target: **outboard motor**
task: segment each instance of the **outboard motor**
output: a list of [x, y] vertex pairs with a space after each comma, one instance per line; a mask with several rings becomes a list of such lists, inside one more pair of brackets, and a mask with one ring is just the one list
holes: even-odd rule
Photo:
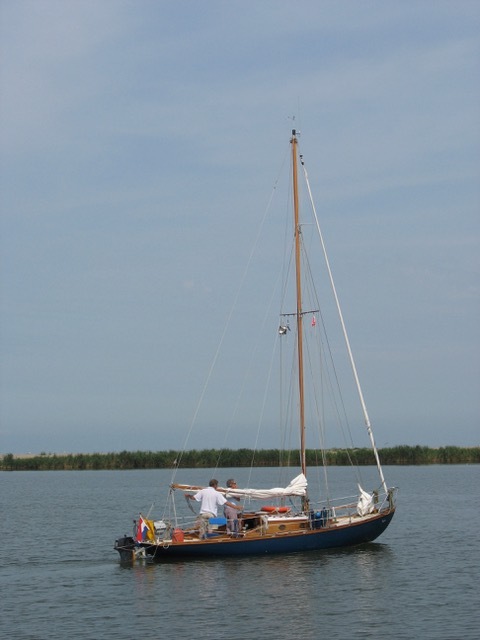
[[134, 550], [136, 546], [134, 539], [130, 536], [125, 536], [115, 540], [114, 549], [119, 552], [121, 562], [131, 562], [134, 558]]

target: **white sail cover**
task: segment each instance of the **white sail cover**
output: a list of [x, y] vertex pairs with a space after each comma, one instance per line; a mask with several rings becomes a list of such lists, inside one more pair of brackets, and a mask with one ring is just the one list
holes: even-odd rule
[[373, 512], [375, 507], [374, 506], [374, 499], [372, 495], [363, 490], [359, 484], [358, 486], [360, 493], [359, 499], [357, 505], [357, 511], [358, 515], [363, 516]]
[[244, 497], [248, 497], [254, 499], [266, 499], [278, 497], [297, 496], [306, 496], [307, 480], [303, 472], [293, 479], [286, 488], [279, 487], [268, 489], [236, 489], [231, 492], [226, 492], [226, 498], [230, 495], [236, 495]]

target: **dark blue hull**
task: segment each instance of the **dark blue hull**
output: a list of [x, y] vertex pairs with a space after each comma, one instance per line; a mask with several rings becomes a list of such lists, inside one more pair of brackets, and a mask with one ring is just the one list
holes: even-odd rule
[[[356, 523], [353, 522], [344, 526], [303, 531], [283, 535], [247, 537], [245, 538], [216, 540], [215, 538], [193, 542], [172, 543], [167, 545], [162, 544], [138, 543], [131, 544], [130, 550], [142, 548], [147, 556], [157, 563], [169, 559], [177, 559], [189, 557], [211, 557], [244, 556], [271, 554], [286, 554], [296, 552], [311, 551], [351, 546], [373, 541], [386, 529], [394, 515], [394, 509], [369, 520]], [[128, 550], [124, 546], [115, 545], [121, 556]]]

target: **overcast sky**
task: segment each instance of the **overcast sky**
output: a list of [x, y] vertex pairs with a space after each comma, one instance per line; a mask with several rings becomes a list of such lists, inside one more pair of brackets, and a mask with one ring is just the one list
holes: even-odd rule
[[[2, 0], [0, 5], [1, 169], [1, 452], [75, 452], [180, 449], [188, 431], [251, 245], [256, 221], [262, 215], [286, 151], [294, 115], [342, 298], [378, 445], [480, 445], [479, 253], [480, 3], [476, 1], [230, 1]], [[216, 447], [227, 409], [221, 389], [201, 420], [212, 427], [210, 434], [192, 437], [188, 447]], [[249, 423], [238, 429], [232, 446], [252, 447], [256, 426]], [[240, 333], [234, 368], [240, 368], [245, 337]]]

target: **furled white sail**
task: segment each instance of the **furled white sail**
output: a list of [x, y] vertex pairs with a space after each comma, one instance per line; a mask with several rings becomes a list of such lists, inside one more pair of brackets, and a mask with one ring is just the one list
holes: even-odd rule
[[237, 489], [233, 492], [226, 492], [226, 497], [232, 496], [247, 497], [254, 499], [266, 499], [278, 497], [297, 496], [306, 496], [307, 480], [305, 476], [302, 472], [291, 481], [286, 488], [279, 487], [268, 489]]
[[358, 515], [363, 516], [373, 512], [375, 507], [374, 506], [374, 497], [370, 494], [363, 490], [359, 484], [358, 486], [360, 493], [359, 499], [357, 505], [357, 511]]

